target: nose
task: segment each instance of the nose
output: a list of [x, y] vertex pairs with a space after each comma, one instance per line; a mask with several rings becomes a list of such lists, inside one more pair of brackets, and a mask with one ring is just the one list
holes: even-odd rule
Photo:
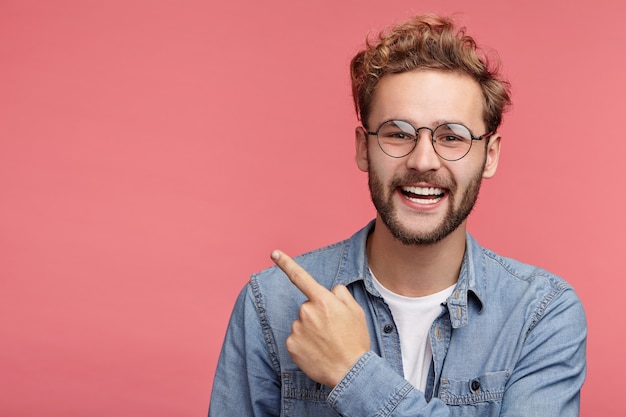
[[433, 132], [428, 128], [420, 128], [417, 132], [417, 143], [414, 149], [406, 158], [406, 163], [408, 168], [421, 172], [425, 172], [439, 169], [441, 165], [441, 159], [435, 152], [432, 140], [433, 136]]

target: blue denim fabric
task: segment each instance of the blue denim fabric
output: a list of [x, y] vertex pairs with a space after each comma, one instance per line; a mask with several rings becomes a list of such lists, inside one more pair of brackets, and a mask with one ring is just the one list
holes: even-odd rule
[[433, 357], [430, 378], [425, 392], [418, 391], [404, 379], [399, 338], [390, 311], [372, 284], [365, 252], [366, 239], [373, 222], [350, 239], [296, 258], [320, 283], [330, 289], [339, 284], [346, 285], [366, 313], [371, 341], [371, 351], [362, 356], [334, 389], [319, 384], [307, 377], [294, 363], [285, 348], [285, 343], [304, 297], [280, 270], [274, 267], [254, 275], [238, 297], [229, 325], [216, 372], [209, 411], [209, 417], [240, 416], [353, 416], [357, 417], [374, 416], [578, 416], [580, 393], [586, 370], [586, 322], [582, 305], [571, 287], [563, 280], [541, 269], [501, 257], [482, 247], [468, 234], [466, 250], [457, 286], [430, 329]]

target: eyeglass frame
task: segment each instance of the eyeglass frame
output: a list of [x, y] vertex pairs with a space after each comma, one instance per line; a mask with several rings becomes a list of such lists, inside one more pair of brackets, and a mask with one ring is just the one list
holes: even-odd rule
[[[481, 140], [492, 136], [495, 132], [491, 131], [479, 136], [474, 136], [472, 132], [468, 127], [461, 123], [453, 122], [445, 122], [440, 124], [433, 129], [427, 126], [423, 126], [418, 128], [415, 128], [412, 123], [401, 119], [390, 119], [381, 123], [375, 132], [367, 130], [363, 125], [365, 132], [369, 135], [376, 136], [379, 147], [385, 155], [396, 159], [403, 158], [411, 154], [416, 147], [419, 139], [419, 131], [423, 129], [430, 131], [431, 135], [431, 144], [435, 153], [444, 160], [451, 162], [457, 161], [465, 157], [471, 150], [473, 142]], [[465, 153], [457, 159], [449, 159], [442, 156], [437, 150], [435, 146], [435, 141], [434, 134], [436, 130], [442, 126], [451, 124], [463, 126], [469, 132], [471, 140], [470, 145]], [[391, 155], [385, 151], [380, 142], [378, 134], [382, 127], [389, 122], [396, 122], [396, 121], [405, 123], [412, 127], [415, 131], [415, 137], [412, 148], [405, 154], [401, 156], [395, 156]]]

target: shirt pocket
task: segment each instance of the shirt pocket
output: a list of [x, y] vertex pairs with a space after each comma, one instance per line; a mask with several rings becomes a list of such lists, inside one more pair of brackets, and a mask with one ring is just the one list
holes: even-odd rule
[[330, 393], [331, 389], [310, 379], [303, 371], [284, 371], [282, 374], [282, 399], [283, 415], [287, 417], [291, 416], [296, 417], [300, 417], [306, 415], [311, 415], [323, 417], [335, 417], [339, 416], [328, 404], [326, 400]]
[[441, 378], [439, 394], [439, 398], [447, 404], [451, 406], [460, 405], [478, 405], [482, 403], [501, 403], [504, 395], [506, 383], [510, 375], [509, 371], [498, 371], [496, 372], [491, 372], [469, 379], [458, 379]]

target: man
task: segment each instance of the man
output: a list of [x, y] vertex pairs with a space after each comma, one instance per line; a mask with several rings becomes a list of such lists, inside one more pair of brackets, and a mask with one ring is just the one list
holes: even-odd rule
[[277, 250], [270, 255], [280, 269], [271, 268], [253, 276], [237, 300], [217, 367], [209, 413], [214, 416], [578, 416], [580, 391], [585, 375], [586, 323], [581, 303], [568, 283], [546, 271], [502, 257], [480, 246], [466, 231], [466, 220], [477, 198], [482, 178], [492, 178], [498, 166], [501, 138], [497, 131], [509, 101], [508, 86], [463, 29], [457, 30], [449, 19], [422, 15], [389, 29], [352, 59], [351, 70], [355, 107], [363, 125], [356, 128], [356, 161], [359, 169], [368, 173], [371, 196], [377, 211], [376, 219], [350, 239], [293, 259]]

